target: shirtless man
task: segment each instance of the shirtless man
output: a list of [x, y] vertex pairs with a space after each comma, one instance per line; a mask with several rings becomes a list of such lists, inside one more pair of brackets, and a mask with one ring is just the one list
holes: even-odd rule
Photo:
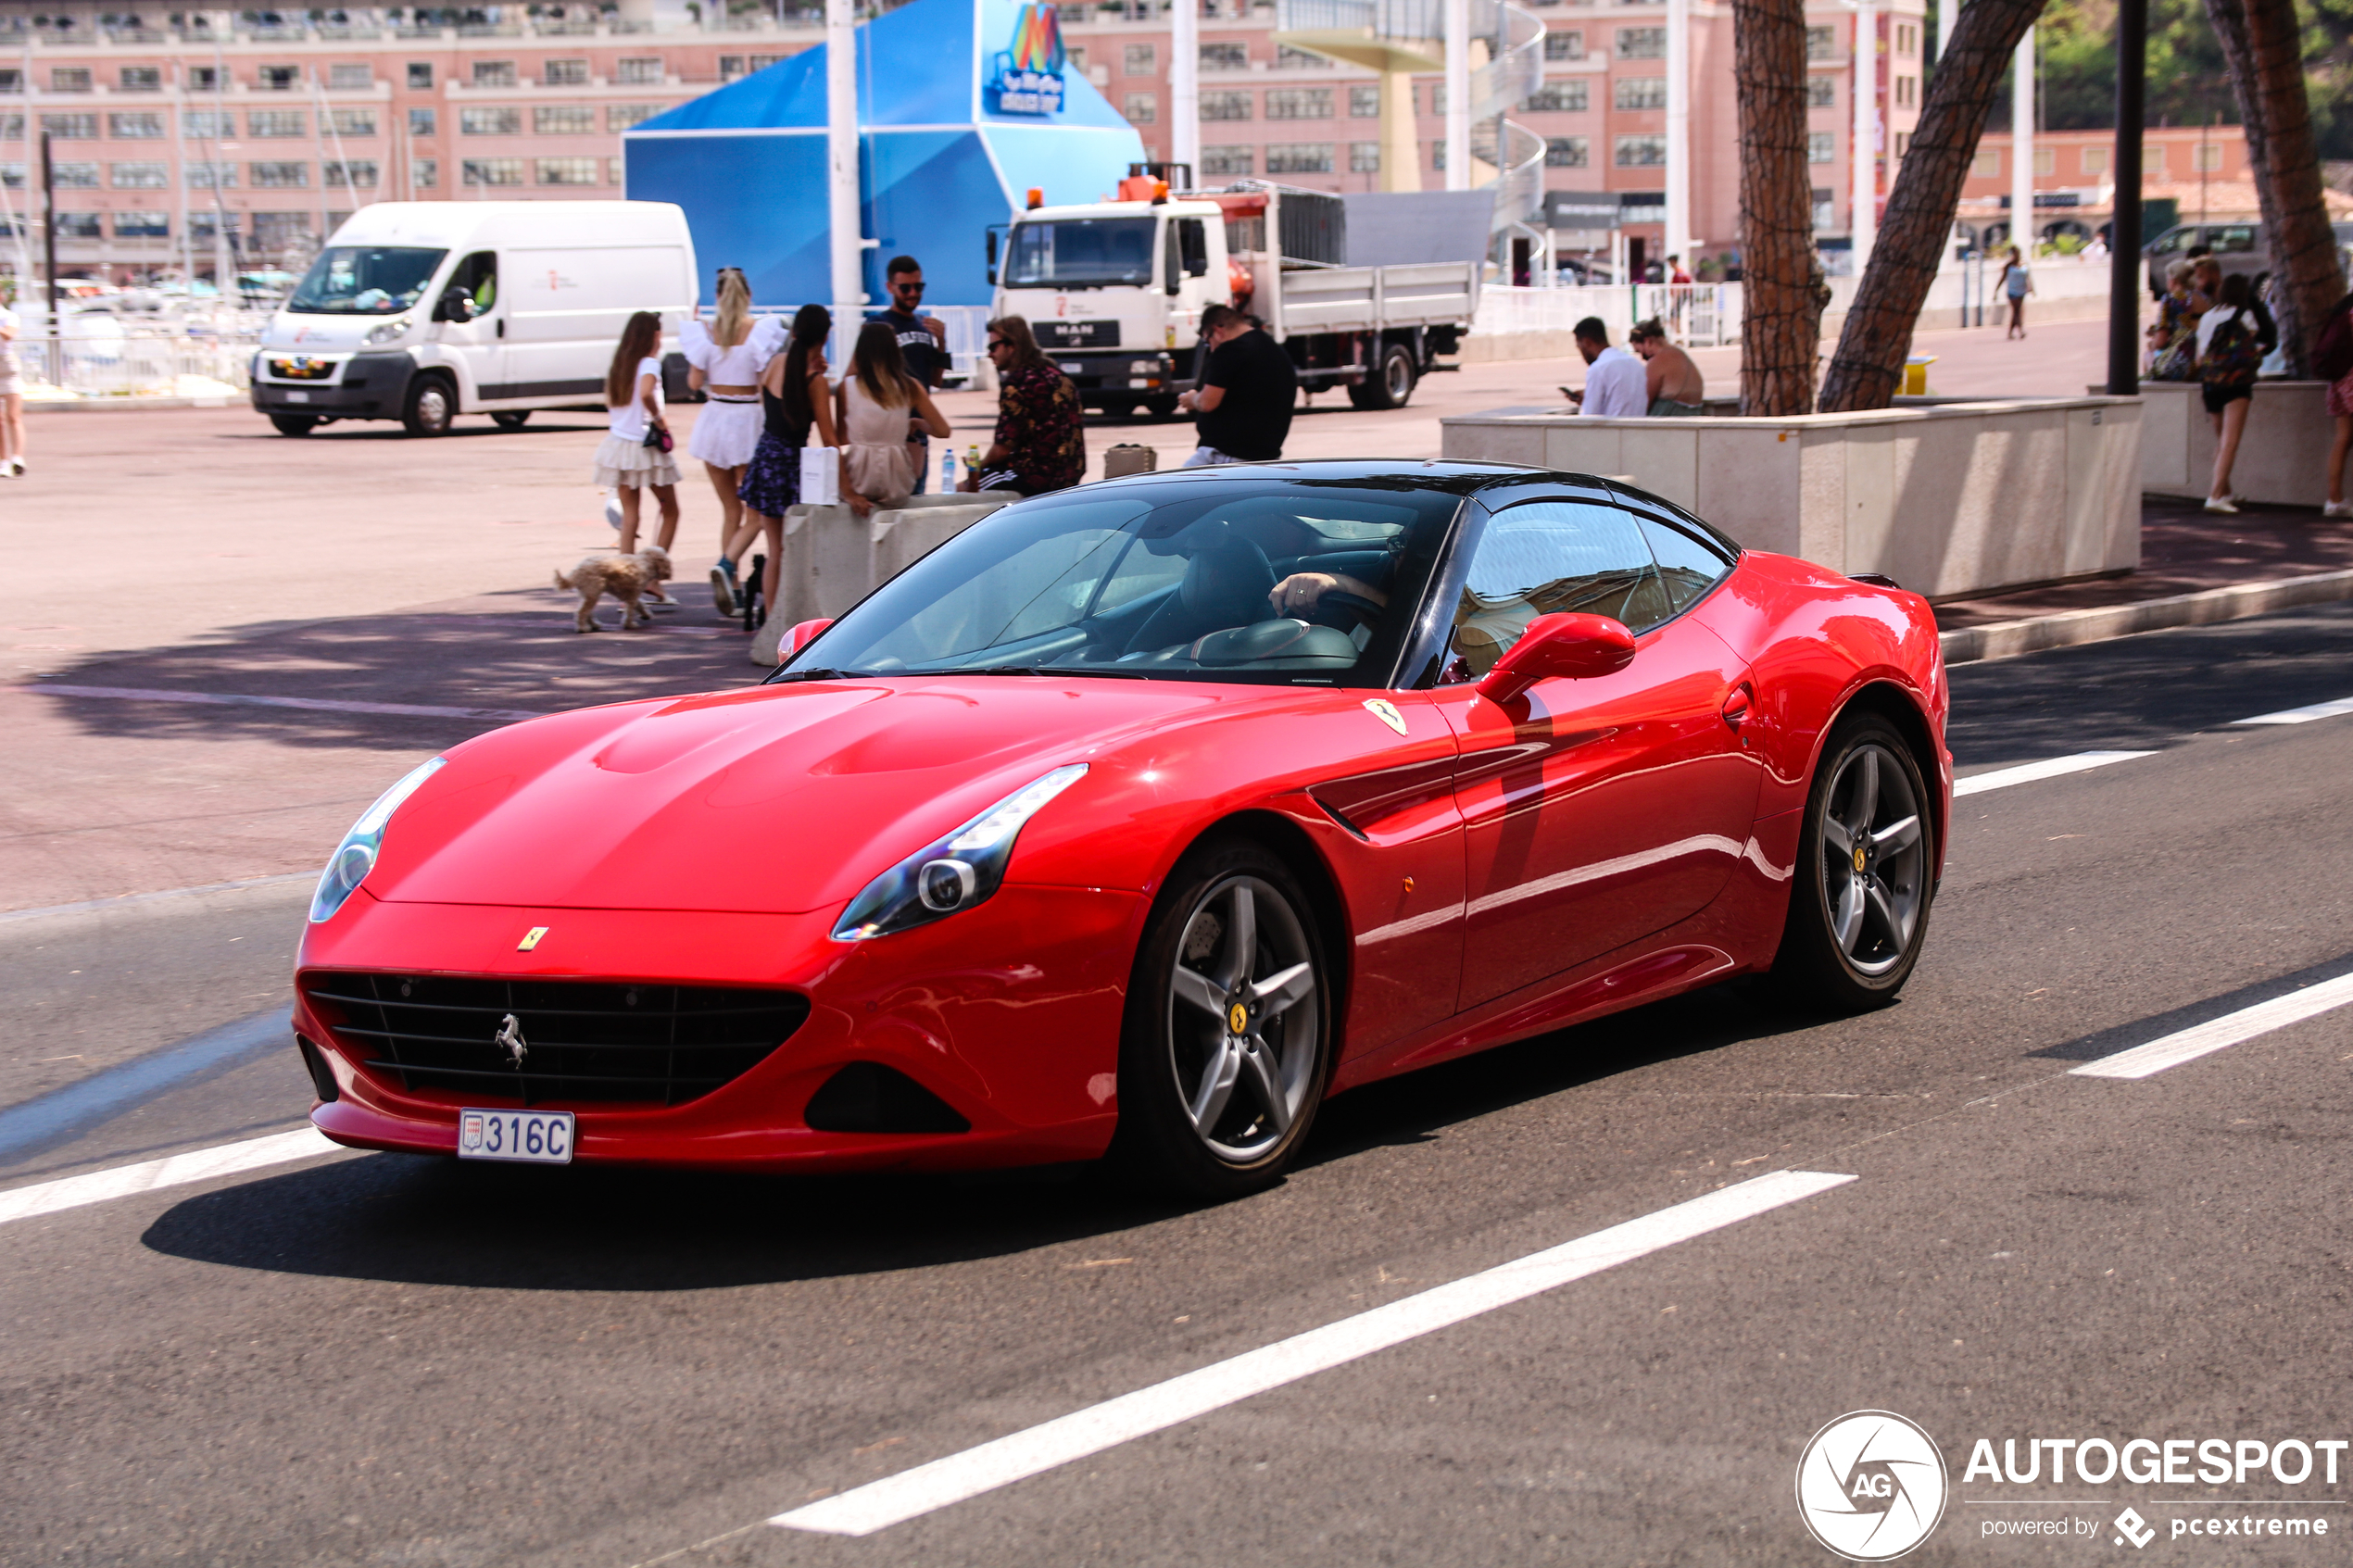
[[1687, 353], [1668, 341], [1665, 329], [1657, 319], [1638, 322], [1629, 333], [1629, 345], [1645, 362], [1649, 417], [1699, 416], [1705, 413], [1704, 376]]

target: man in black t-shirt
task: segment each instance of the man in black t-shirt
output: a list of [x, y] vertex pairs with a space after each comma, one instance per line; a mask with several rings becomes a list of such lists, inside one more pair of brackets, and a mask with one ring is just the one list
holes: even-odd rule
[[[891, 301], [890, 307], [869, 318], [892, 327], [909, 373], [929, 390], [939, 389], [950, 360], [945, 346], [945, 325], [939, 320], [918, 314], [925, 286], [919, 262], [909, 255], [891, 257], [886, 268], [886, 281]], [[910, 435], [909, 447], [914, 469], [914, 495], [927, 492], [929, 436], [918, 432]]]
[[1198, 448], [1184, 467], [1278, 459], [1290, 427], [1297, 393], [1297, 376], [1287, 353], [1262, 330], [1257, 320], [1228, 306], [1212, 305], [1203, 311], [1200, 331], [1211, 348], [1200, 389], [1180, 395], [1179, 407], [1196, 413]]

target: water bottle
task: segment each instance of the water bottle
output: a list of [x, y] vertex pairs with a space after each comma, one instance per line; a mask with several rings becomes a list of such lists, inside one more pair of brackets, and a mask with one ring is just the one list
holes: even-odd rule
[[939, 488], [941, 494], [949, 494], [956, 489], [956, 455], [951, 445], [943, 449], [940, 465]]

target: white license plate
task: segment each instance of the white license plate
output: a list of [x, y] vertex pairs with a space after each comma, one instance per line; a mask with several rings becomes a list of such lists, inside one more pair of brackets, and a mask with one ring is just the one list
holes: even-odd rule
[[298, 403], [306, 403], [309, 401], [310, 395], [307, 391], [288, 391], [284, 395], [287, 401]]
[[1075, 374], [1081, 373], [1086, 368], [1083, 362], [1061, 362], [1059, 368], [1064, 374]]
[[467, 1109], [460, 1111], [458, 1155], [464, 1159], [568, 1164], [573, 1153], [573, 1114], [567, 1112], [540, 1112]]

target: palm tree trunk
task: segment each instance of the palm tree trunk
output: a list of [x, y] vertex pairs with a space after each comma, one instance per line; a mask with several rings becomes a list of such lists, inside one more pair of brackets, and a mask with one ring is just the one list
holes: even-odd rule
[[2312, 338], [2347, 288], [2322, 191], [2294, 0], [2206, 0], [2207, 10], [2227, 61], [2245, 127], [2250, 167], [2279, 283], [2278, 326], [2294, 370], [2300, 372], [2308, 362]]
[[1803, 0], [1734, 0], [1736, 87], [1742, 158], [1740, 185], [1743, 308], [1741, 384], [1743, 415], [1784, 416], [1812, 413], [1822, 298], [1814, 247], [1806, 95], [1805, 15]]
[[[1958, 197], [1991, 107], [2009, 69], [2014, 49], [2043, 9], [2044, 0], [1972, 0], [1959, 10], [1928, 90], [1919, 120], [1894, 182], [1872, 254], [1825, 379], [1819, 407], [1826, 413], [1889, 408], [1900, 380], [1914, 328], [1951, 232]], [[2014, 224], [2032, 230], [2030, 215], [2014, 215]]]

